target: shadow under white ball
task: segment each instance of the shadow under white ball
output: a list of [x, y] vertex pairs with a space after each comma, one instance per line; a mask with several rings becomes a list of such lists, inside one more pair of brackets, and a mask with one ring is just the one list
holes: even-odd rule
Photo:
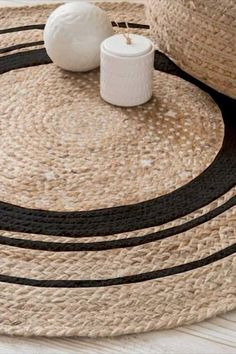
[[49, 17], [44, 30], [44, 40], [47, 53], [53, 62], [58, 66], [66, 70], [83, 72], [97, 68], [100, 64], [100, 46], [103, 40], [110, 36], [114, 33], [110, 20], [105, 12], [96, 6], [85, 2], [72, 2], [58, 7]]

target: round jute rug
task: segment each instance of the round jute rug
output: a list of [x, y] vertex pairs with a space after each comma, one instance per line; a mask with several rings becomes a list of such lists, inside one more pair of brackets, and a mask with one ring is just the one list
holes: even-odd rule
[[[234, 100], [214, 91], [182, 71], [163, 54], [156, 52], [153, 99], [146, 104], [135, 108], [118, 108], [105, 103], [99, 96], [99, 70], [81, 74], [62, 71], [50, 62], [43, 47], [42, 33], [46, 19], [54, 6], [43, 6], [2, 9], [0, 17], [0, 85], [1, 91], [0, 114], [0, 265], [0, 288], [1, 296], [0, 333], [19, 335], [68, 336], [109, 336], [173, 327], [202, 320], [236, 307], [236, 207], [236, 104]], [[150, 35], [144, 5], [103, 3], [99, 5], [108, 12], [116, 32], [115, 23], [129, 21], [132, 32]]]

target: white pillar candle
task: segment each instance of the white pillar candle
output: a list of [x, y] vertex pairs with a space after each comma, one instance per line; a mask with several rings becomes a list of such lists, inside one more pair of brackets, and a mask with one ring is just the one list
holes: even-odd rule
[[150, 100], [152, 96], [153, 86], [154, 54], [154, 44], [146, 37], [134, 34], [129, 34], [130, 42], [129, 44], [123, 34], [117, 34], [104, 40], [101, 45], [101, 66], [100, 89], [101, 97], [106, 101], [114, 105], [126, 107], [130, 107], [140, 105]]

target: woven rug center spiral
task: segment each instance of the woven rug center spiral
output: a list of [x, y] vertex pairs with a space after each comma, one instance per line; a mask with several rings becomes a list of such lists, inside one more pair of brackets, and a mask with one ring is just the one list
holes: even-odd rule
[[155, 71], [154, 82], [154, 97], [148, 104], [134, 108], [122, 108], [114, 107], [102, 101], [99, 94], [99, 71], [82, 74], [66, 73], [51, 64], [6, 72], [1, 78], [2, 92], [0, 130], [1, 135], [0, 180], [0, 200], [28, 207], [59, 210], [85, 210], [139, 202], [166, 194], [191, 181], [210, 165], [221, 148], [224, 133], [224, 129], [220, 110], [210, 97], [191, 84], [176, 77]]
[[[165, 329], [200, 321], [236, 308], [235, 269], [236, 233], [236, 146], [235, 101], [213, 90], [181, 70], [163, 53], [155, 51], [154, 91], [152, 100], [146, 104], [135, 108], [121, 108], [108, 105], [99, 96], [99, 70], [81, 74], [62, 71], [49, 61], [43, 42], [43, 29], [49, 15], [57, 4], [32, 7], [6, 8], [0, 12], [0, 77], [1, 81], [0, 126], [0, 250], [1, 334], [31, 336], [109, 336]], [[145, 5], [120, 2], [98, 4], [106, 11], [116, 31], [121, 31], [114, 25], [128, 21], [132, 32], [151, 36]]]

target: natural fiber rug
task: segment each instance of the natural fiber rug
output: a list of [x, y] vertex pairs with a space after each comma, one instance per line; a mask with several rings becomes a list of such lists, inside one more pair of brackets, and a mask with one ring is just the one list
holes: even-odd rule
[[[135, 108], [116, 108], [102, 101], [99, 94], [99, 70], [77, 74], [62, 71], [50, 63], [42, 44], [42, 30], [53, 5], [0, 10], [0, 37], [1, 41], [0, 76], [1, 99], [0, 106], [0, 140], [1, 144], [0, 165], [0, 272], [1, 310], [0, 333], [19, 335], [72, 336], [108, 336], [173, 327], [202, 320], [236, 307], [236, 275], [235, 260], [236, 244], [236, 105], [234, 100], [216, 92], [187, 75], [162, 54], [156, 52], [153, 99], [149, 103]], [[101, 5], [115, 22], [129, 21], [133, 31], [149, 35], [144, 6], [133, 4], [108, 4]]]

